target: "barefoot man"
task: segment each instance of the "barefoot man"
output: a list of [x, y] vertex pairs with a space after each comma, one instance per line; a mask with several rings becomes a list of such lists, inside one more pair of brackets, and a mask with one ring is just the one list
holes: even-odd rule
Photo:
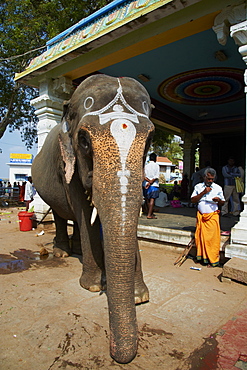
[[212, 168], [207, 168], [204, 173], [204, 182], [195, 185], [191, 198], [191, 203], [198, 203], [197, 220], [195, 239], [197, 250], [197, 260], [201, 261], [211, 267], [219, 266], [220, 237], [219, 211], [218, 206], [222, 206], [225, 201], [222, 188], [217, 184], [213, 182], [216, 176], [216, 171]]

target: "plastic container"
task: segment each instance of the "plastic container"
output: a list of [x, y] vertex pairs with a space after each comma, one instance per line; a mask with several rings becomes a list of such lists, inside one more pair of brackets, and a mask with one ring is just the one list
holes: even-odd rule
[[18, 213], [19, 221], [20, 232], [21, 231], [28, 231], [32, 230], [32, 218], [34, 214], [34, 212], [32, 212], [22, 211]]

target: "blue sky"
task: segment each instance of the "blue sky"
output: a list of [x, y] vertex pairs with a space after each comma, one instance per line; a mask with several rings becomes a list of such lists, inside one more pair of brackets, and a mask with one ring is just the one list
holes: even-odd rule
[[9, 166], [5, 164], [10, 162], [10, 153], [23, 153], [32, 154], [35, 156], [37, 153], [37, 144], [35, 144], [31, 150], [27, 150], [27, 149], [21, 139], [21, 136], [19, 131], [15, 131], [11, 133], [7, 129], [4, 134], [2, 138], [0, 140], [0, 150], [1, 148], [0, 157], [0, 178], [9, 178]]

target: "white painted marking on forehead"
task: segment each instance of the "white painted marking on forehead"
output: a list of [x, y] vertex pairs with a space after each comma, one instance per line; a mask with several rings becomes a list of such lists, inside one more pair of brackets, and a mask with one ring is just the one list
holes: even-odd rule
[[127, 103], [123, 95], [123, 92], [121, 84], [119, 78], [118, 81], [119, 86], [117, 90], [117, 92], [115, 96], [112, 100], [111, 102], [110, 102], [104, 107], [99, 110], [86, 113], [84, 116], [84, 117], [90, 115], [100, 115], [113, 106], [117, 107], [116, 106], [117, 101], [119, 101], [133, 114], [142, 117], [148, 118], [147, 114], [144, 114], [137, 111]]
[[125, 224], [126, 220], [126, 195], [128, 192], [128, 187], [130, 172], [129, 170], [126, 170], [126, 163], [130, 148], [135, 138], [136, 134], [136, 129], [134, 125], [130, 120], [120, 118], [112, 121], [110, 128], [111, 133], [115, 140], [118, 146], [119, 150], [121, 165], [122, 169], [116, 173], [119, 178], [120, 184], [120, 191], [122, 195], [121, 201], [121, 206], [122, 232], [124, 233]]
[[102, 125], [112, 120], [121, 118], [124, 119], [130, 120], [135, 123], [139, 123], [138, 116], [135, 114], [123, 112], [123, 107], [120, 105], [117, 104], [113, 106], [113, 110], [114, 112], [100, 114], [99, 116], [100, 124]]

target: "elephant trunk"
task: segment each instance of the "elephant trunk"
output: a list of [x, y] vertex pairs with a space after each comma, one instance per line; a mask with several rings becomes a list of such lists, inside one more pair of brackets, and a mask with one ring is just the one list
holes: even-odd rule
[[110, 352], [115, 361], [122, 363], [128, 363], [135, 357], [137, 349], [137, 334], [138, 330], [137, 325], [134, 293], [135, 287], [135, 266], [136, 262], [137, 230], [138, 217], [141, 203], [141, 191], [138, 196], [135, 190], [136, 199], [128, 202], [129, 205], [125, 209], [124, 215], [121, 205], [121, 199], [118, 203], [112, 201], [108, 204], [107, 217], [104, 209], [104, 217], [99, 213], [100, 218], [102, 221], [105, 261], [107, 288], [107, 295], [109, 311], [110, 337]]
[[[128, 225], [123, 225], [119, 228], [111, 223], [103, 222], [103, 227], [104, 249], [106, 265], [107, 294], [109, 310], [110, 334], [110, 339], [111, 355], [118, 363], [128, 363], [135, 357], [137, 349], [137, 328], [136, 313], [134, 297], [134, 286], [136, 246], [136, 238], [137, 222], [133, 217], [133, 211], [127, 216], [130, 221]], [[115, 225], [122, 222], [121, 217], [119, 213], [118, 220], [113, 221]], [[138, 213], [135, 218], [138, 219]]]

